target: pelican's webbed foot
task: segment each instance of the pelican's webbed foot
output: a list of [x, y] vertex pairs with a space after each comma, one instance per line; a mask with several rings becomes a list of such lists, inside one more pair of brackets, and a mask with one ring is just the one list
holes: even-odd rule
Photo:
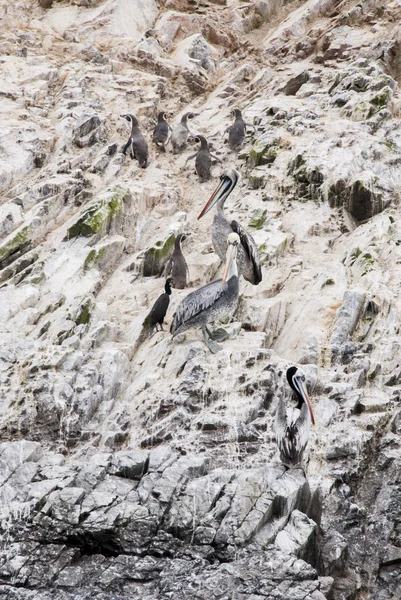
[[203, 328], [202, 326], [202, 332], [205, 344], [206, 344], [210, 351], [214, 354], [222, 350], [222, 348], [217, 342], [213, 340], [212, 335], [212, 334], [205, 325]]

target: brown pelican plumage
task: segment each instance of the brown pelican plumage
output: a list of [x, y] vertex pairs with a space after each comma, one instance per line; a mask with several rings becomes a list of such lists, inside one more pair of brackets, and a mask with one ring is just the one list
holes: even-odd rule
[[227, 252], [225, 270], [222, 278], [208, 284], [191, 293], [183, 299], [175, 312], [170, 330], [174, 336], [191, 328], [202, 327], [204, 341], [213, 353], [217, 352], [222, 348], [215, 342], [225, 340], [229, 335], [221, 328], [212, 333], [208, 330], [207, 325], [218, 321], [227, 316], [231, 316], [235, 309], [237, 304], [239, 290], [238, 275], [236, 260], [237, 251], [240, 241], [238, 234], [231, 232], [227, 240]]
[[217, 211], [213, 219], [212, 232], [212, 240], [213, 246], [220, 259], [224, 261], [227, 236], [233, 231], [239, 235], [241, 243], [238, 248], [237, 260], [239, 273], [243, 275], [245, 279], [254, 285], [258, 285], [262, 280], [262, 276], [259, 253], [255, 242], [252, 236], [235, 220], [229, 222], [225, 216], [223, 208], [226, 200], [237, 184], [240, 178], [240, 174], [234, 169], [230, 169], [221, 176], [221, 182], [204, 207], [198, 218], [199, 219], [203, 216], [217, 204]]
[[300, 463], [309, 439], [310, 425], [315, 423], [312, 407], [305, 384], [305, 375], [303, 371], [295, 366], [292, 366], [287, 369], [286, 376], [288, 383], [295, 394], [297, 401], [296, 406], [290, 406], [286, 407], [283, 398], [279, 400], [276, 416], [275, 432], [281, 460], [286, 467], [294, 467]]
[[190, 234], [179, 234], [175, 240], [175, 244], [173, 253], [167, 263], [165, 273], [166, 277], [172, 276], [174, 283], [174, 287], [178, 289], [184, 289], [187, 285], [189, 278], [189, 273], [187, 263], [182, 253], [181, 244]]

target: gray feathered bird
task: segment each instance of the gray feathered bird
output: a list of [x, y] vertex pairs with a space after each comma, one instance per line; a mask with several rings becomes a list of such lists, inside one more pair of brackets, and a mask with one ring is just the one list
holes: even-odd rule
[[231, 126], [227, 127], [224, 133], [228, 132], [229, 134], [228, 141], [230, 149], [234, 151], [238, 151], [242, 147], [246, 134], [246, 128], [251, 127], [255, 130], [254, 126], [245, 122], [243, 118], [240, 110], [236, 108], [233, 111], [234, 118], [234, 122]]
[[227, 240], [227, 250], [226, 263], [223, 278], [210, 283], [192, 292], [182, 300], [174, 315], [170, 330], [174, 336], [191, 328], [201, 327], [205, 343], [213, 353], [218, 352], [221, 348], [215, 341], [222, 341], [228, 337], [227, 332], [221, 328], [214, 332], [210, 332], [207, 327], [208, 324], [217, 322], [223, 318], [231, 316], [236, 308], [239, 290], [238, 275], [236, 260], [237, 250], [240, 241], [237, 233], [231, 232]]
[[241, 242], [238, 248], [238, 256], [237, 260], [239, 273], [248, 281], [254, 285], [258, 285], [262, 280], [262, 275], [259, 252], [253, 237], [236, 220], [228, 221], [224, 213], [224, 203], [237, 184], [240, 178], [240, 174], [234, 169], [229, 169], [221, 175], [219, 185], [210, 198], [204, 207], [198, 218], [199, 219], [203, 216], [217, 204], [217, 210], [213, 220], [212, 231], [212, 240], [213, 246], [220, 259], [224, 260], [227, 236], [233, 231], [238, 234]]
[[194, 140], [201, 143], [200, 150], [194, 154], [188, 157], [186, 161], [185, 166], [189, 160], [195, 158], [195, 168], [201, 182], [209, 181], [211, 172], [212, 158], [221, 163], [222, 162], [218, 157], [211, 154], [208, 143], [205, 137], [201, 135], [197, 135]]
[[179, 234], [175, 240], [174, 250], [166, 265], [165, 273], [166, 277], [171, 277], [174, 281], [174, 287], [178, 289], [184, 289], [187, 285], [189, 277], [189, 273], [187, 263], [183, 255], [181, 244], [191, 234]]
[[152, 139], [153, 143], [159, 148], [165, 152], [165, 146], [169, 140], [171, 129], [170, 125], [167, 122], [167, 116], [165, 112], [160, 112], [158, 115], [158, 122], [153, 132]]
[[120, 115], [131, 124], [131, 129], [130, 136], [122, 151], [124, 155], [129, 148], [130, 151], [131, 159], [137, 159], [140, 167], [142, 168], [146, 168], [148, 163], [148, 146], [146, 141], [139, 129], [139, 123], [135, 116], [131, 114]]
[[183, 115], [179, 124], [172, 130], [171, 137], [171, 141], [173, 148], [173, 153], [175, 154], [185, 149], [187, 144], [188, 138], [190, 133], [188, 127], [187, 120], [194, 118], [198, 113], [188, 112]]

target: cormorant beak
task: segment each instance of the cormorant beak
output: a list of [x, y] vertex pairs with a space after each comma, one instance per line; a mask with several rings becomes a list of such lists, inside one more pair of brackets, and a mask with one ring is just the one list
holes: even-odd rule
[[232, 261], [236, 258], [237, 250], [237, 246], [233, 244], [229, 244], [228, 246], [226, 258], [226, 263], [224, 273], [222, 279], [222, 285], [224, 286], [227, 280], [229, 274], [230, 268]]
[[224, 196], [230, 187], [231, 183], [231, 179], [227, 176], [223, 176], [220, 183], [207, 202], [197, 219], [198, 220], [204, 216], [214, 205], [220, 200], [222, 196]]
[[310, 413], [312, 424], [315, 425], [315, 421], [313, 412], [311, 404], [307, 390], [304, 381], [300, 378], [302, 377], [296, 377], [295, 375], [294, 379], [297, 387], [304, 401], [308, 407]]

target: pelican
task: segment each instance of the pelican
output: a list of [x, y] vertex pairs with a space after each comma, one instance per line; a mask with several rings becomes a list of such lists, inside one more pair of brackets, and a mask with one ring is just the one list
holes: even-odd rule
[[293, 467], [297, 465], [301, 462], [303, 454], [308, 442], [311, 423], [315, 425], [314, 415], [306, 387], [305, 382], [305, 375], [303, 371], [295, 366], [292, 366], [287, 369], [286, 376], [287, 380], [297, 399], [297, 404], [286, 408], [282, 397], [279, 401], [276, 416], [275, 432], [281, 460], [286, 467]]
[[226, 263], [223, 278], [210, 283], [191, 293], [183, 299], [175, 312], [170, 330], [173, 336], [194, 327], [202, 327], [203, 338], [211, 352], [215, 353], [222, 349], [215, 340], [222, 341], [228, 337], [227, 332], [220, 328], [214, 332], [209, 331], [207, 324], [218, 321], [226, 315], [231, 316], [235, 309], [237, 304], [239, 289], [238, 275], [236, 259], [237, 250], [241, 241], [237, 233], [231, 232], [228, 237], [227, 244]]
[[214, 217], [212, 229], [212, 238], [213, 246], [220, 259], [224, 261], [226, 246], [226, 240], [228, 235], [233, 231], [239, 235], [240, 239], [240, 243], [238, 247], [238, 269], [245, 279], [254, 285], [258, 285], [262, 281], [262, 277], [259, 253], [255, 242], [252, 236], [235, 220], [229, 222], [225, 216], [223, 208], [226, 200], [237, 184], [240, 178], [240, 174], [234, 169], [230, 169], [220, 176], [221, 182], [204, 207], [198, 218], [199, 219], [203, 216], [217, 204], [217, 212]]

